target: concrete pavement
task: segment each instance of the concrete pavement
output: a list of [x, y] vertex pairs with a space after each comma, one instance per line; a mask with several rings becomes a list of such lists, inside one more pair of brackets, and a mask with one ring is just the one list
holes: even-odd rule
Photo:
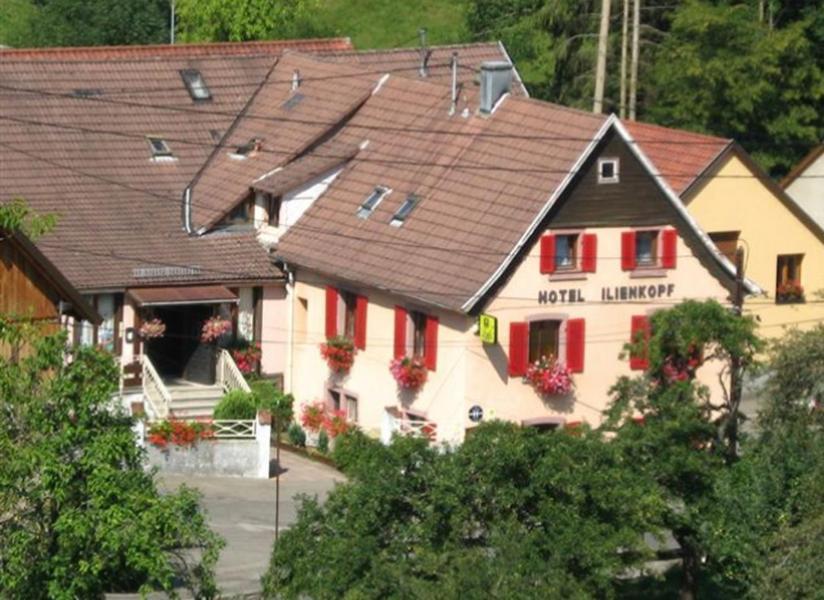
[[[222, 551], [216, 570], [218, 583], [225, 597], [252, 594], [260, 590], [260, 578], [268, 566], [274, 540], [275, 522], [275, 479], [261, 480], [221, 477], [201, 477], [161, 474], [159, 478], [163, 489], [174, 490], [182, 484], [198, 489], [203, 495], [202, 503], [212, 528], [228, 542]], [[281, 532], [295, 522], [297, 511], [296, 495], [305, 494], [318, 497], [323, 500], [336, 483], [344, 480], [343, 475], [334, 469], [289, 452], [281, 451], [280, 506], [280, 526]]]

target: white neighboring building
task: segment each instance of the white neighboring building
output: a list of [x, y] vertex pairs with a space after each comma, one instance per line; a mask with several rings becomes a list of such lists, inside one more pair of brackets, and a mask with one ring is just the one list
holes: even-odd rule
[[824, 143], [821, 143], [810, 151], [804, 159], [794, 167], [784, 180], [780, 183], [787, 193], [819, 226], [824, 227]]

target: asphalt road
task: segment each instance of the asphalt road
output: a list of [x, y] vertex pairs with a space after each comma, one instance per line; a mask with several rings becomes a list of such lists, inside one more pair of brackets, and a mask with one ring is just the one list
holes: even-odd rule
[[[260, 577], [267, 568], [273, 546], [275, 529], [275, 479], [262, 480], [220, 477], [198, 477], [166, 474], [159, 476], [163, 489], [175, 489], [182, 484], [198, 489], [203, 495], [202, 503], [207, 513], [210, 526], [228, 542], [222, 551], [217, 567], [217, 580], [224, 597], [251, 594], [260, 590]], [[323, 499], [336, 483], [345, 479], [338, 471], [290, 452], [281, 451], [280, 502], [280, 531], [295, 522], [297, 509], [296, 495], [305, 494]]]

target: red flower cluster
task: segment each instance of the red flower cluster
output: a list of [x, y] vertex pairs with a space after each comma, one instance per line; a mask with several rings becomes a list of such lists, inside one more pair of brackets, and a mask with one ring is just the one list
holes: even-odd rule
[[235, 349], [231, 350], [231, 354], [239, 370], [244, 374], [249, 374], [256, 371], [261, 359], [262, 353], [261, 348], [259, 343], [250, 344], [244, 348]]
[[352, 366], [354, 361], [355, 350], [353, 342], [344, 336], [337, 336], [330, 339], [320, 347], [321, 354], [326, 361], [329, 367], [333, 372], [341, 374], [348, 373]]
[[572, 389], [574, 384], [572, 378], [571, 370], [564, 365], [562, 365], [553, 357], [544, 357], [529, 366], [526, 373], [525, 377], [539, 394], [544, 395], [563, 395], [569, 393]]
[[409, 357], [397, 358], [391, 361], [390, 366], [390, 371], [398, 384], [402, 389], [416, 390], [420, 389], [426, 381], [428, 376], [428, 372], [422, 358], [415, 355], [415, 357]]
[[780, 284], [777, 288], [777, 295], [780, 300], [799, 300], [803, 299], [804, 293], [804, 289], [800, 282], [793, 280]]
[[703, 357], [701, 349], [693, 345], [688, 350], [686, 357], [682, 356], [671, 355], [666, 358], [660, 372], [665, 382], [669, 384], [695, 379], [696, 371], [703, 363]]
[[219, 316], [215, 316], [208, 319], [203, 323], [201, 333], [201, 342], [208, 343], [215, 341], [222, 336], [231, 332], [232, 328], [232, 322]]
[[195, 421], [186, 421], [174, 419], [170, 419], [153, 424], [148, 433], [148, 442], [159, 448], [164, 449], [170, 444], [178, 446], [194, 446], [198, 441], [214, 439], [214, 433], [211, 422]]
[[347, 432], [352, 428], [352, 424], [347, 420], [345, 411], [339, 410], [333, 410], [330, 412], [326, 405], [321, 401], [317, 401], [311, 404], [304, 405], [301, 416], [301, 422], [304, 428], [313, 432], [318, 432], [321, 428], [324, 429], [330, 438], [334, 438]]

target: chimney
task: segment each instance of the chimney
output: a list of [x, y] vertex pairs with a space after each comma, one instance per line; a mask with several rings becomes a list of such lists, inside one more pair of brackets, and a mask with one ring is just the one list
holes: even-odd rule
[[419, 29], [420, 47], [419, 51], [420, 55], [419, 77], [427, 77], [428, 73], [428, 61], [431, 53], [427, 46], [427, 30], [424, 28]]
[[480, 112], [487, 115], [491, 113], [493, 108], [501, 97], [506, 93], [510, 91], [513, 74], [513, 68], [511, 63], [503, 61], [489, 61], [482, 63], [480, 73]]
[[301, 83], [301, 78], [299, 69], [294, 69], [293, 73], [291, 85], [291, 91], [296, 91], [299, 87]]

